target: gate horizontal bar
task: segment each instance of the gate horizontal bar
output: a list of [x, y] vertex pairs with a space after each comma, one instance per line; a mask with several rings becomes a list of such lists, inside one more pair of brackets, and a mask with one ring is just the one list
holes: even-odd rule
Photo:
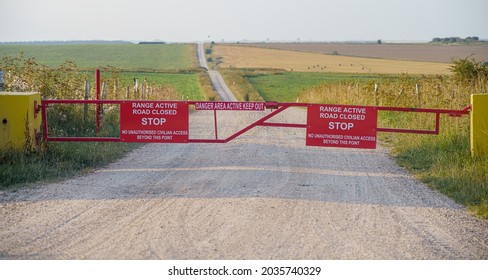
[[261, 123], [263, 124], [259, 124], [259, 126], [270, 127], [277, 127], [294, 128], [305, 128], [308, 126], [305, 124], [300, 124], [282, 123]]
[[440, 109], [416, 108], [409, 108], [393, 107], [389, 107], [375, 106], [376, 109], [382, 111], [391, 111], [408, 112], [429, 113], [448, 114], [451, 116], [459, 116], [469, 114], [469, 113], [471, 109], [471, 105], [468, 106], [461, 110]]

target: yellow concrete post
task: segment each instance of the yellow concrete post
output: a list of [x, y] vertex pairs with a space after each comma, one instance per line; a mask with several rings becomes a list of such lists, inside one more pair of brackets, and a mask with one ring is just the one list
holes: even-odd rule
[[488, 94], [476, 94], [471, 96], [471, 103], [472, 107], [471, 114], [471, 128], [470, 132], [471, 152], [473, 157], [483, 156], [488, 156]]
[[39, 109], [41, 104], [40, 93], [0, 92], [0, 149], [12, 148], [21, 150], [25, 148], [30, 149], [36, 147], [36, 138], [41, 131], [41, 114]]

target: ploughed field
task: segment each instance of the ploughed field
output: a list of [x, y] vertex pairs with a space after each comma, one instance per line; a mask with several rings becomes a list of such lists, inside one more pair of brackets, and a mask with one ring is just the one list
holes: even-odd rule
[[262, 43], [260, 44], [245, 44], [245, 46], [249, 46], [293, 51], [297, 51], [350, 56], [402, 60], [421, 61], [448, 63], [454, 58], [465, 58], [471, 56], [478, 61], [488, 61], [488, 44], [460, 45], [444, 45], [422, 44], [355, 44], [333, 43]]

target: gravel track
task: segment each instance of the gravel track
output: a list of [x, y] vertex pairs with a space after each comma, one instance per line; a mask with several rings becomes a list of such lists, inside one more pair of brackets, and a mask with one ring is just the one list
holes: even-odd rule
[[[0, 194], [0, 258], [7, 259], [488, 259], [488, 221], [471, 216], [466, 209], [422, 184], [393, 162], [386, 149], [363, 150], [305, 147], [305, 131], [300, 129], [268, 128], [255, 129], [227, 144], [148, 144], [132, 152], [121, 160], [83, 176], [52, 184], [39, 185], [33, 188]], [[260, 112], [245, 113], [219, 112], [219, 136], [223, 138], [257, 118]], [[213, 112], [199, 111], [191, 114], [190, 137], [212, 137]], [[277, 121], [305, 122], [305, 111], [288, 109]]]

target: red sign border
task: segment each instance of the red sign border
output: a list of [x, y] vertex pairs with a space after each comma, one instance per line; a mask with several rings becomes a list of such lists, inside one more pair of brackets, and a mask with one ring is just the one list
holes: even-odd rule
[[[306, 140], [306, 146], [316, 146], [327, 147], [346, 148], [369, 149], [376, 149], [377, 145], [377, 128], [378, 112], [377, 107], [371, 106], [345, 105], [339, 104], [311, 104], [307, 106], [307, 117]], [[354, 129], [355, 132], [337, 133], [326, 128], [324, 128], [326, 120], [335, 120], [335, 118], [327, 118], [321, 119], [317, 116], [320, 111], [321, 106], [348, 108], [365, 108], [367, 113], [365, 113], [367, 124], [371, 127], [364, 128]], [[350, 140], [352, 141], [360, 141], [358, 145], [351, 145], [346, 143], [342, 144], [341, 140], [350, 141], [343, 136], [375, 137], [374, 141], [358, 140]], [[310, 137], [310, 134], [324, 134], [329, 135], [337, 141], [331, 141], [331, 143], [323, 143], [323, 138]], [[348, 120], [349, 122], [358, 123], [362, 121], [354, 120]], [[354, 133], [359, 130], [362, 133]], [[333, 137], [337, 134], [337, 138]]]
[[[189, 103], [185, 101], [164, 101], [142, 100], [128, 100], [120, 103], [120, 142], [141, 143], [189, 143]], [[157, 139], [143, 139], [139, 140], [122, 133], [125, 130], [136, 130], [159, 131], [152, 129], [152, 126], [148, 128], [141, 127], [143, 128], [133, 127], [134, 123], [138, 118], [133, 115], [130, 111], [133, 103], [174, 103], [178, 104], [177, 108], [178, 112], [171, 118], [177, 118], [177, 125], [182, 126], [177, 130], [186, 132], [186, 135], [175, 135], [177, 136], [175, 140], [171, 139], [170, 141]], [[170, 129], [167, 131], [174, 131], [174, 129]]]

